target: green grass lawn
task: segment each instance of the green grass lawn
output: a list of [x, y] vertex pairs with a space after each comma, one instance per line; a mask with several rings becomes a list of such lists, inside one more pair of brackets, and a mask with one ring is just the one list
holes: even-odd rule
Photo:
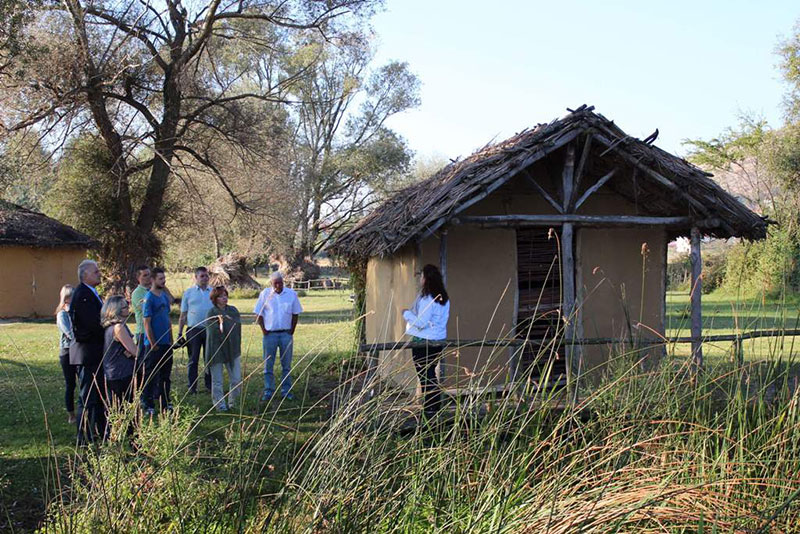
[[[722, 293], [714, 293], [702, 296], [703, 308], [703, 335], [714, 335], [774, 329], [800, 329], [800, 300], [796, 296], [782, 301], [759, 298], [744, 298]], [[745, 358], [749, 360], [771, 359], [780, 356], [787, 357], [800, 351], [800, 337], [785, 336], [777, 338], [761, 338], [744, 341]], [[668, 337], [690, 337], [690, 311], [689, 294], [681, 292], [667, 292], [667, 303], [666, 333]], [[709, 343], [704, 344], [704, 355], [712, 359], [729, 358], [732, 353], [732, 342]], [[678, 355], [689, 355], [691, 351], [690, 344], [678, 344], [671, 348]]]
[[[54, 468], [53, 458], [67, 461], [74, 452], [75, 426], [68, 424], [63, 404], [64, 384], [58, 357], [58, 333], [53, 321], [0, 323], [0, 436], [0, 532], [11, 525], [34, 526], [43, 514], [43, 500], [53, 492], [43, 485]], [[270, 418], [292, 427], [300, 439], [314, 431], [327, 414], [326, 401], [318, 402], [335, 386], [342, 361], [355, 354], [351, 305], [348, 291], [313, 291], [300, 298], [304, 311], [295, 335], [294, 370], [298, 399], [280, 406]], [[244, 318], [242, 370], [245, 383], [243, 410], [245, 414], [261, 414], [265, 408], [258, 403], [263, 387], [263, 366], [260, 331], [252, 321], [252, 314]], [[211, 411], [209, 416], [202, 419], [195, 433], [205, 439], [220, 436], [230, 417], [212, 412], [210, 394], [187, 396], [186, 351], [181, 349], [176, 355], [172, 376], [172, 393], [175, 400], [196, 408], [202, 413]], [[252, 313], [256, 299], [233, 299], [229, 302], [245, 314]], [[281, 367], [276, 363], [276, 375]]]
[[[54, 493], [45, 483], [71, 459], [74, 453], [75, 427], [67, 423], [63, 403], [63, 381], [58, 360], [58, 337], [54, 322], [46, 320], [0, 324], [0, 430], [0, 530], [35, 526], [42, 517], [44, 501]], [[325, 397], [336, 384], [344, 362], [349, 362], [355, 353], [352, 308], [348, 291], [312, 291], [301, 297], [304, 310], [295, 338], [294, 374], [297, 378], [297, 400], [277, 406], [275, 402], [266, 407], [258, 402], [263, 386], [261, 340], [260, 331], [251, 321], [255, 299], [232, 298], [231, 302], [244, 314], [243, 351], [244, 401], [241, 408], [243, 417], [255, 420], [262, 419], [292, 435], [283, 448], [274, 448], [288, 455], [320, 428], [328, 413]], [[781, 327], [795, 328], [798, 320], [798, 301], [778, 302], [753, 299], [740, 299], [720, 294], [704, 295], [704, 324], [707, 332], [713, 334]], [[224, 433], [233, 416], [213, 413], [209, 394], [187, 396], [186, 352], [182, 349], [176, 356], [173, 372], [173, 397], [182, 404], [209, 415], [200, 419], [194, 434], [199, 442], [208, 443], [224, 439]], [[667, 305], [667, 335], [688, 335], [688, 294], [669, 293]], [[791, 338], [754, 340], [745, 344], [746, 357], [752, 360], [773, 358], [793, 350]], [[710, 360], [730, 357], [730, 343], [704, 346]], [[169, 284], [178, 297], [191, 282], [188, 276], [171, 277]], [[674, 348], [677, 355], [689, 355], [689, 345], [679, 345]], [[276, 466], [290, 463], [275, 461]]]

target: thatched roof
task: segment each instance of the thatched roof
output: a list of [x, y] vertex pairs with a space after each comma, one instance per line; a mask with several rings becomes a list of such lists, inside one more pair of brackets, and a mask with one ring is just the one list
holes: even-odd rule
[[94, 241], [89, 237], [73, 228], [47, 216], [12, 203], [0, 200], [0, 246], [25, 246], [47, 248], [89, 248], [95, 245]]
[[[428, 179], [399, 191], [335, 241], [331, 249], [336, 253], [352, 257], [384, 256], [393, 253], [406, 244], [421, 239], [430, 234], [489, 192], [494, 191], [520, 172], [583, 134], [592, 133], [590, 162], [599, 170], [621, 166], [637, 169], [634, 180], [616, 177], [606, 184], [618, 193], [636, 202], [644, 214], [664, 216], [685, 215], [702, 222], [706, 235], [723, 238], [737, 236], [755, 240], [765, 238], [768, 221], [750, 210], [711, 179], [711, 175], [686, 161], [644, 141], [629, 136], [611, 121], [593, 111], [593, 107], [583, 106], [564, 117], [522, 132], [504, 141], [484, 147], [465, 159], [450, 164]], [[678, 234], [689, 231], [689, 227], [676, 229]]]

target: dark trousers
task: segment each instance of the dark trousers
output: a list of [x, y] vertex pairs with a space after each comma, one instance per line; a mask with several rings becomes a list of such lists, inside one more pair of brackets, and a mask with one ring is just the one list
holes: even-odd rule
[[70, 364], [69, 359], [69, 348], [63, 348], [59, 355], [59, 359], [65, 382], [65, 406], [67, 412], [75, 412], [74, 392], [77, 384], [78, 366]]
[[441, 409], [441, 395], [440, 386], [435, 373], [438, 360], [441, 355], [442, 349], [424, 347], [412, 349], [412, 357], [420, 383], [423, 395], [423, 403], [424, 411], [427, 416], [435, 415]]
[[[113, 380], [106, 379], [107, 396], [109, 408], [122, 405], [123, 402], [133, 402], [134, 392], [134, 376]], [[126, 433], [128, 436], [132, 436], [134, 432], [134, 424], [132, 421], [128, 426]], [[108, 430], [109, 436], [111, 435], [110, 428]], [[108, 425], [111, 426], [109, 421]]]
[[[188, 357], [188, 366], [187, 364], [189, 391], [193, 393], [196, 392], [201, 349], [205, 353], [206, 334], [205, 327], [201, 325], [197, 325], [188, 329], [186, 334]], [[207, 368], [204, 374], [204, 381], [206, 390], [211, 390], [211, 376]]]
[[105, 379], [101, 365], [84, 365], [79, 368], [80, 388], [80, 400], [78, 414], [78, 444], [82, 445], [104, 438], [106, 429], [106, 408], [104, 396], [105, 390]]
[[122, 379], [114, 380], [106, 379], [107, 393], [107, 397], [109, 401], [109, 405], [121, 404], [123, 401], [128, 402], [132, 402], [133, 398], [132, 383], [132, 377], [127, 377]]
[[166, 409], [170, 403], [171, 381], [171, 374], [173, 363], [173, 351], [171, 346], [158, 346], [148, 351], [145, 361], [144, 382], [143, 393], [144, 403], [146, 408], [154, 408]]

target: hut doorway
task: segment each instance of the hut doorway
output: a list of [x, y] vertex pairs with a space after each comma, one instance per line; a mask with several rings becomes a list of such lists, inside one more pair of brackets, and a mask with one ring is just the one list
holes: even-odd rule
[[566, 367], [563, 346], [556, 346], [553, 341], [561, 326], [561, 269], [557, 235], [560, 235], [560, 228], [536, 228], [518, 228], [516, 234], [517, 256], [518, 292], [517, 318], [515, 334], [518, 339], [524, 339], [540, 342], [533, 345], [526, 345], [517, 355], [517, 363], [514, 374], [516, 379], [531, 380], [538, 383], [543, 379], [542, 374], [546, 372], [551, 361], [553, 365], [547, 378], [548, 382], [559, 382], [566, 378]]

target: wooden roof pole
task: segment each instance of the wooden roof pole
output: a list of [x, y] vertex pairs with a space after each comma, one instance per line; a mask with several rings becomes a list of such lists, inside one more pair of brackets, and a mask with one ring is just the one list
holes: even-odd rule
[[691, 260], [691, 319], [692, 355], [696, 370], [702, 369], [703, 363], [702, 340], [702, 270], [701, 241], [702, 235], [700, 230], [697, 226], [693, 226], [690, 233], [691, 243], [690, 262]]

